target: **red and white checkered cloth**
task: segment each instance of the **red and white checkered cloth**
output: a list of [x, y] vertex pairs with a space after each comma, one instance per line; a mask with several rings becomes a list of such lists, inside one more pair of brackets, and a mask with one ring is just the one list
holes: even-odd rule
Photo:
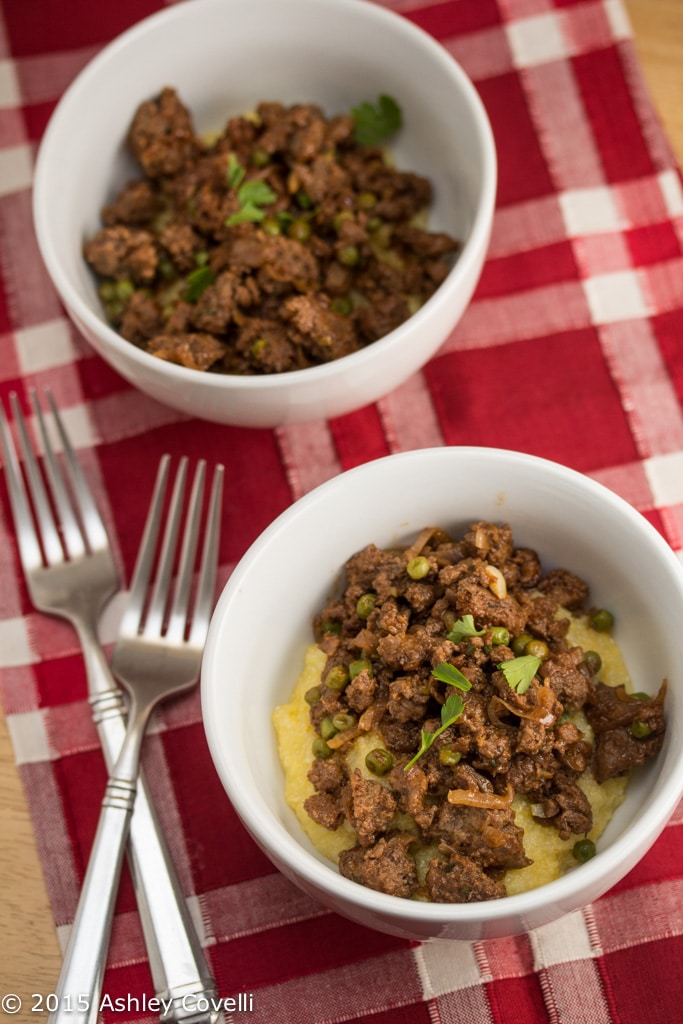
[[[650, 519], [677, 551], [683, 548], [683, 195], [679, 170], [644, 88], [622, 0], [382, 0], [435, 36], [469, 72], [489, 112], [501, 161], [498, 206], [490, 252], [474, 301], [443, 349], [420, 374], [376, 405], [332, 421], [259, 432], [191, 421], [137, 393], [90, 350], [64, 316], [40, 260], [31, 228], [31, 179], [35, 150], [53, 107], [70, 80], [101, 46], [129, 25], [162, 6], [161, 0], [97, 4], [87, 0], [1, 0], [0, 16], [0, 396], [50, 384], [76, 442], [109, 527], [122, 573], [129, 579], [157, 461], [163, 452], [221, 458], [228, 470], [220, 565], [223, 580], [259, 532], [294, 499], [340, 471], [391, 452], [432, 445], [478, 444], [514, 448], [555, 459], [606, 483]], [[636, 870], [594, 905], [526, 936], [484, 942], [413, 944], [362, 928], [324, 912], [274, 870], [240, 827], [207, 755], [197, 693], [160, 712], [146, 750], [146, 769], [187, 899], [194, 912], [221, 997], [252, 992], [254, 1009], [243, 1018], [269, 1024], [364, 1022], [368, 1024], [672, 1024], [681, 1020], [678, 978], [683, 967], [683, 807]], [[23, 583], [3, 479], [0, 485], [0, 690], [29, 802], [56, 926], [64, 934], [72, 917], [104, 786], [103, 761], [86, 702], [83, 662], [71, 627], [34, 611]], [[110, 997], [154, 995], [131, 884], [124, 876], [104, 990]], [[104, 1020], [152, 1022], [156, 1017], [130, 1011]]]

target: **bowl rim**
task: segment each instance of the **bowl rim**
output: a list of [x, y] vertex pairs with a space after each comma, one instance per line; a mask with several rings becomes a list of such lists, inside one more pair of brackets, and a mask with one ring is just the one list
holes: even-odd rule
[[[536, 920], [546, 907], [562, 907], [561, 914], [589, 903], [581, 894], [591, 892], [590, 901], [608, 890], [643, 856], [664, 829], [683, 793], [683, 749], [670, 755], [680, 771], [673, 771], [661, 782], [657, 794], [606, 848], [578, 869], [529, 891], [506, 896], [502, 899], [469, 904], [438, 904], [412, 901], [371, 890], [340, 875], [334, 865], [317, 859], [278, 819], [254, 786], [248, 793], [238, 765], [231, 763], [230, 749], [222, 742], [213, 706], [218, 674], [214, 665], [220, 649], [221, 625], [239, 593], [242, 580], [250, 574], [252, 563], [266, 555], [268, 547], [292, 518], [307, 514], [308, 510], [342, 487], [349, 476], [360, 478], [373, 472], [376, 464], [391, 462], [398, 466], [416, 459], [448, 459], [454, 452], [468, 458], [505, 459], [513, 465], [536, 466], [557, 481], [565, 480], [591, 494], [640, 529], [677, 586], [683, 606], [683, 566], [667, 541], [640, 512], [609, 488], [585, 474], [543, 457], [495, 447], [462, 445], [420, 449], [379, 457], [343, 472], [317, 486], [282, 512], [255, 540], [237, 564], [220, 595], [209, 632], [201, 681], [202, 718], [212, 760], [227, 795], [248, 831], [266, 850], [277, 851], [277, 856], [295, 879], [302, 878], [319, 892], [387, 920], [412, 919], [415, 924], [436, 927], [456, 923], [467, 925], [494, 923], [503, 918]], [[618, 877], [609, 877], [614, 863], [620, 866]]]
[[[487, 249], [496, 201], [498, 172], [496, 146], [488, 115], [476, 88], [458, 61], [433, 36], [395, 11], [361, 0], [353, 0], [363, 15], [419, 42], [454, 80], [467, 99], [482, 151], [481, 195], [466, 240], [449, 274], [420, 309], [387, 335], [353, 353], [324, 364], [262, 376], [248, 375], [200, 374], [207, 388], [220, 390], [228, 382], [248, 391], [278, 390], [297, 381], [313, 388], [335, 374], [340, 362], [351, 369], [372, 362], [407, 333], [420, 329], [423, 320], [451, 302], [452, 294], [462, 278], [467, 278], [480, 253]], [[91, 86], [103, 67], [131, 42], [155, 30], [156, 25], [191, 16], [199, 6], [223, 11], [231, 0], [186, 0], [152, 13], [128, 28], [98, 52], [77, 75], [64, 92], [51, 116], [38, 148], [34, 176], [32, 201], [34, 226], [42, 259], [57, 290], [74, 317], [117, 354], [143, 370], [154, 367], [171, 381], [198, 380], [197, 371], [156, 358], [127, 341], [84, 301], [62, 264], [51, 233], [50, 165], [59, 156], [60, 140], [72, 106]], [[348, 10], [349, 0], [295, 0], [318, 14], [323, 4], [334, 10]], [[249, 0], [249, 6], [269, 5], [273, 0]]]

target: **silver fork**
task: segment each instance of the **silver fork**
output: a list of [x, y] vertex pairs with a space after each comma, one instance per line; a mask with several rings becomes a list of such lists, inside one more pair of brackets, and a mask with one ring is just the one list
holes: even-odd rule
[[[180, 550], [176, 555], [184, 501], [188, 459], [182, 459], [177, 472], [153, 586], [151, 580], [157, 554], [157, 543], [163, 511], [170, 459], [165, 455], [161, 462], [127, 604], [112, 657], [112, 670], [128, 691], [130, 704], [124, 741], [108, 781], [93, 845], [56, 991], [58, 1008], [48, 1017], [50, 1024], [88, 1022], [99, 1002], [110, 931], [128, 828], [136, 793], [141, 751], [146, 728], [153, 710], [161, 702], [186, 691], [198, 682], [202, 654], [213, 606], [217, 564], [223, 467], [217, 466], [214, 476], [195, 593], [193, 586], [206, 470], [205, 461], [197, 463]], [[178, 557], [177, 576], [173, 570]]]
[[[22, 565], [32, 602], [38, 610], [65, 618], [73, 625], [79, 637], [86, 667], [90, 704], [109, 771], [121, 747], [125, 730], [125, 710], [122, 693], [111, 674], [97, 636], [97, 622], [102, 608], [118, 587], [118, 577], [104, 526], [51, 394], [46, 393], [63, 452], [66, 471], [59, 464], [36, 393], [31, 391], [31, 401], [42, 442], [46, 489], [17, 397], [9, 396], [27, 479], [26, 487], [5, 412], [0, 403], [0, 432], [6, 476]], [[212, 1024], [217, 1020], [215, 983], [207, 965], [142, 773], [130, 826], [129, 860], [155, 988], [164, 1021]], [[50, 509], [49, 489], [57, 518]]]

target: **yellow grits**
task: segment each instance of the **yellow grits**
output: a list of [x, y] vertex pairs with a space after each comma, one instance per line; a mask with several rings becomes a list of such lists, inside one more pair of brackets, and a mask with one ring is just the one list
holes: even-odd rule
[[[303, 830], [320, 853], [337, 864], [340, 853], [356, 845], [356, 833], [346, 820], [336, 831], [329, 830], [312, 820], [304, 809], [304, 802], [315, 790], [307, 775], [314, 761], [312, 749], [316, 734], [310, 722], [310, 709], [304, 698], [305, 691], [319, 684], [327, 656], [314, 644], [306, 649], [303, 669], [288, 703], [277, 707], [273, 713], [279, 755], [284, 771], [286, 801], [296, 815]], [[571, 851], [578, 836], [562, 841], [555, 829], [542, 825], [533, 819], [529, 799], [519, 794], [512, 803], [516, 822], [524, 831], [524, 849], [533, 863], [522, 869], [508, 870], [503, 879], [509, 895], [520, 893], [549, 882], [577, 865]], [[586, 621], [570, 617], [568, 643], [598, 652], [603, 662], [597, 678], [610, 685], [623, 685], [631, 691], [631, 681], [620, 650], [610, 635], [593, 630]], [[624, 797], [628, 778], [611, 779], [600, 785], [588, 770], [577, 781], [592, 804], [594, 825], [587, 837], [596, 842]], [[377, 781], [365, 766], [365, 754], [384, 743], [377, 734], [371, 733], [354, 741], [347, 756], [348, 769], [359, 768], [362, 774]], [[435, 852], [434, 848], [425, 848], [416, 857], [419, 875], [423, 873]], [[583, 714], [579, 713], [572, 718], [588, 739], [592, 741], [592, 732]], [[400, 826], [411, 831], [411, 821], [403, 814]]]

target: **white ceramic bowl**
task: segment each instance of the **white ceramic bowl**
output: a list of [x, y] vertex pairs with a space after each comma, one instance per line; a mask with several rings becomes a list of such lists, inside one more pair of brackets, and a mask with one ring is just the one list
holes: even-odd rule
[[[624, 876], [656, 839], [683, 793], [683, 691], [681, 627], [683, 620], [683, 569], [669, 546], [643, 516], [610, 491], [585, 476], [546, 460], [502, 450], [464, 447], [421, 450], [384, 458], [336, 476], [291, 506], [257, 540], [234, 571], [219, 600], [210, 629], [202, 676], [203, 718], [213, 760], [228, 795], [250, 834], [283, 873], [324, 905], [367, 926], [414, 939], [437, 937], [469, 940], [520, 933], [549, 922], [594, 900]], [[545, 568], [567, 567], [590, 582], [593, 602], [616, 612], [616, 635], [637, 688], [655, 693], [664, 677], [668, 678], [666, 739], [660, 755], [631, 778], [625, 799], [598, 845], [597, 856], [564, 877], [532, 891], [484, 903], [444, 905], [415, 902], [375, 892], [339, 875], [335, 867], [315, 852], [283, 798], [283, 780], [271, 719], [272, 708], [288, 699], [302, 664], [304, 648], [312, 641], [312, 617], [334, 590], [344, 560], [368, 543], [387, 545], [413, 537], [426, 524], [458, 530], [481, 518], [511, 524], [516, 543], [538, 549]]]
[[[488, 118], [473, 85], [447, 51], [405, 18], [363, 0], [191, 0], [150, 16], [111, 43], [82, 71], [59, 102], [39, 148], [34, 187], [34, 217], [41, 254], [54, 284], [75, 325], [100, 355], [130, 382], [157, 400], [189, 414], [217, 422], [259, 427], [340, 415], [370, 403], [402, 383], [437, 351], [459, 320], [477, 283], [487, 248], [496, 192], [496, 155]], [[177, 88], [201, 132], [222, 127], [228, 117], [253, 108], [261, 99], [317, 103], [332, 115], [388, 92], [404, 109], [404, 126], [391, 147], [398, 166], [430, 177], [436, 192], [429, 227], [448, 232], [465, 242], [461, 256], [439, 290], [410, 320], [377, 342], [341, 360], [300, 371], [259, 377], [222, 376], [199, 373], [155, 358], [122, 339], [105, 321], [92, 276], [82, 257], [82, 243], [100, 228], [99, 212], [126, 181], [141, 174], [123, 147], [124, 137], [138, 103], [159, 93], [166, 84]]]

